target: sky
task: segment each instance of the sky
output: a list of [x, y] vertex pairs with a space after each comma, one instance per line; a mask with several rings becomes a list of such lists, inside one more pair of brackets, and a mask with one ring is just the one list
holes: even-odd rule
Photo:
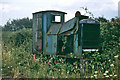
[[[93, 13], [95, 17], [103, 16], [108, 19], [110, 19], [114, 17], [118, 16], [118, 3], [120, 0], [0, 0], [0, 25], [4, 25], [8, 20], [17, 19], [27, 17], [32, 18], [32, 13], [40, 11], [49, 10], [55, 10], [62, 11], [67, 13], [65, 17], [65, 21], [66, 21], [74, 17], [76, 11], [80, 11], [83, 16], [85, 13], [85, 11], [80, 7], [87, 7], [89, 11]], [[86, 15], [88, 15], [87, 13]]]

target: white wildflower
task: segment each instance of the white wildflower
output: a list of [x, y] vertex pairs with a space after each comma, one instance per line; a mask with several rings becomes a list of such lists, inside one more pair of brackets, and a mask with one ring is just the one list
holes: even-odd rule
[[73, 58], [78, 58], [76, 56]]
[[77, 66], [76, 67], [77, 69]]
[[108, 71], [105, 71], [105, 73], [108, 73]]
[[96, 77], [97, 77], [97, 75], [93, 75]]
[[109, 77], [107, 74], [105, 77]]
[[52, 70], [50, 70], [50, 73], [52, 73]]
[[98, 73], [98, 71], [95, 71], [95, 73]]
[[118, 75], [113, 75], [116, 77]]
[[115, 65], [113, 64], [109, 65], [112, 67]]
[[60, 62], [63, 60], [59, 59]]
[[118, 55], [115, 55], [117, 56], [113, 56], [116, 58], [118, 58]]
[[107, 75], [105, 72], [103, 75]]
[[93, 76], [90, 77], [93, 78]]
[[108, 75], [111, 76], [113, 75]]
[[88, 78], [87, 75], [86, 78]]
[[70, 71], [66, 72], [69, 73], [69, 72]]

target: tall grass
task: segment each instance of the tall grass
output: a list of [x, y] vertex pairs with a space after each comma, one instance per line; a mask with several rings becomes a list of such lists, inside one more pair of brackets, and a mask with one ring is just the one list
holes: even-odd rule
[[[56, 55], [49, 57], [45, 55], [44, 54], [44, 53], [36, 57], [36, 62], [34, 59], [32, 52], [32, 29], [20, 29], [22, 30], [11, 32], [9, 31], [3, 32], [2, 37], [3, 35], [2, 48], [2, 73], [3, 77], [18, 78], [117, 78], [119, 73], [118, 72], [118, 58], [119, 54], [117, 53], [110, 55], [104, 51], [100, 53], [98, 52], [87, 52], [83, 54], [82, 55], [83, 58], [89, 58], [89, 60], [81, 61], [81, 66], [79, 66], [80, 62], [78, 60], [78, 64], [76, 61], [73, 63], [66, 62], [66, 58], [63, 58], [59, 57]], [[104, 36], [104, 31], [104, 30], [103, 29], [102, 36]], [[56, 61], [58, 62], [56, 65], [54, 61]], [[111, 53], [108, 51], [107, 51], [107, 52]]]

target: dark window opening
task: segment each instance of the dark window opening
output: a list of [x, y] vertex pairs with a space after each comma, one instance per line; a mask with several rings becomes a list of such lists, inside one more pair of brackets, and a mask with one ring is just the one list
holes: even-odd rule
[[52, 15], [52, 22], [61, 22], [61, 16], [59, 15]]

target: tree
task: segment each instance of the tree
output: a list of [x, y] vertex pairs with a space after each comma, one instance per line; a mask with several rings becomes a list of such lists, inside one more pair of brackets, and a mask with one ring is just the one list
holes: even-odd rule
[[4, 24], [3, 30], [6, 31], [14, 31], [24, 28], [32, 28], [32, 19], [29, 19], [28, 17], [26, 18], [18, 19], [14, 19], [10, 21], [9, 19], [5, 25]]
[[103, 17], [94, 18], [100, 22], [108, 22], [110, 20], [108, 20], [102, 16]]

